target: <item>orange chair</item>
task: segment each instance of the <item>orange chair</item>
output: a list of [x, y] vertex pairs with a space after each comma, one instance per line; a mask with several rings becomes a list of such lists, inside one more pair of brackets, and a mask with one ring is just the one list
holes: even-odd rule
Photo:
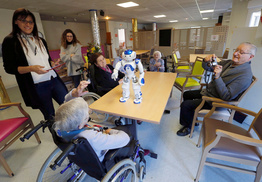
[[[4, 157], [3, 158], [3, 154], [8, 147], [9, 147], [21, 136], [29, 129], [34, 127], [34, 126], [30, 117], [28, 113], [25, 112], [21, 106], [21, 103], [6, 103], [4, 104], [0, 104], [0, 109], [3, 108], [8, 108], [5, 110], [11, 109], [11, 107], [17, 107], [23, 116], [21, 117], [17, 117], [8, 119], [0, 120], [0, 162], [10, 177], [14, 176], [14, 174], [7, 163]], [[39, 144], [41, 143], [40, 139], [37, 133], [33, 134], [35, 135], [36, 139]]]

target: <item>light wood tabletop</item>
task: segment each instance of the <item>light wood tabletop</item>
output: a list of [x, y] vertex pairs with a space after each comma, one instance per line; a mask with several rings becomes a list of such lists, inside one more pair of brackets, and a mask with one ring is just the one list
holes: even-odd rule
[[150, 50], [136, 50], [135, 53], [136, 51], [136, 55], [140, 55], [145, 54], [150, 52]]
[[[190, 63], [194, 63], [196, 59], [197, 56], [200, 57], [204, 58], [209, 55], [211, 54], [190, 54], [190, 58], [189, 56]], [[221, 61], [218, 57], [217, 60], [219, 63]]]
[[138, 104], [133, 103], [134, 98], [134, 94], [132, 88], [132, 84], [130, 84], [130, 97], [128, 101], [124, 103], [119, 102], [119, 99], [122, 95], [122, 89], [121, 85], [116, 87], [105, 95], [90, 105], [90, 109], [101, 112], [126, 118], [144, 121], [159, 124], [161, 119], [172, 90], [174, 82], [176, 78], [176, 73], [156, 72], [145, 72], [145, 85], [141, 87], [142, 94], [143, 100], [142, 98], [142, 103]]

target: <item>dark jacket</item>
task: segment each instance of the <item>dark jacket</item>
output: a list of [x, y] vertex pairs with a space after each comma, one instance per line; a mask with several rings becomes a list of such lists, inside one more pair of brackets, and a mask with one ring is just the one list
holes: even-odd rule
[[124, 74], [119, 71], [118, 78], [116, 81], [113, 79], [111, 77], [112, 74], [114, 69], [113, 66], [108, 64], [107, 66], [112, 70], [112, 73], [105, 71], [98, 67], [93, 64], [90, 68], [91, 75], [92, 81], [91, 79], [91, 84], [93, 79], [93, 86], [95, 90], [93, 91], [95, 92], [99, 95], [102, 96], [118, 85], [119, 85], [118, 80], [124, 77]]
[[[7, 73], [15, 75], [18, 85], [26, 106], [30, 106], [35, 109], [39, 108], [39, 103], [40, 103], [31, 74], [30, 72], [25, 74], [20, 74], [18, 71], [18, 67], [21, 66], [29, 66], [22, 46], [17, 36], [8, 35], [4, 40], [2, 46], [2, 53], [4, 65], [4, 68]], [[48, 50], [47, 44], [45, 40], [41, 38], [42, 41], [46, 49], [47, 50]], [[49, 64], [51, 65], [50, 60], [51, 62], [51, 58], [48, 51], [47, 51], [49, 56]], [[57, 74], [57, 77], [61, 80], [59, 76]]]

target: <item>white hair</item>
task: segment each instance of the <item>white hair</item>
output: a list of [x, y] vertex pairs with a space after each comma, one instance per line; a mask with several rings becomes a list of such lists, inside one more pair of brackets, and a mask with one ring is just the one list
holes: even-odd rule
[[154, 51], [153, 56], [156, 54], [159, 54], [160, 58], [161, 56], [161, 52], [159, 51]]
[[253, 44], [249, 42], [244, 42], [239, 45], [243, 44], [249, 46], [250, 49], [250, 53], [254, 56], [255, 56], [257, 49], [257, 47]]
[[56, 132], [59, 128], [62, 131], [68, 131], [77, 130], [79, 126], [81, 123], [89, 118], [88, 108], [88, 104], [87, 103], [82, 97], [78, 97], [78, 98], [73, 99], [61, 105], [57, 110], [55, 114], [55, 119], [54, 128]]

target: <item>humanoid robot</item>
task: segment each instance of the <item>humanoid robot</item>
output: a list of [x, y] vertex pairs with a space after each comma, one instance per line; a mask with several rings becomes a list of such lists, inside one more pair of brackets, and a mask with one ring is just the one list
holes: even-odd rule
[[[137, 104], [141, 103], [142, 99], [141, 85], [142, 87], [145, 83], [144, 78], [144, 71], [143, 66], [140, 60], [141, 59], [135, 59], [136, 57], [136, 52], [131, 50], [126, 50], [126, 51], [122, 53], [122, 60], [117, 63], [115, 67], [114, 71], [112, 75], [112, 79], [116, 80], [118, 76], [118, 71], [123, 65], [123, 67], [126, 72], [125, 76], [123, 79], [122, 90], [123, 88], [123, 95], [120, 99], [120, 102], [125, 102], [129, 99], [130, 93], [129, 86], [130, 88], [130, 80], [132, 80], [132, 85], [135, 96], [134, 103]], [[139, 80], [136, 76], [135, 71], [137, 67], [140, 73], [139, 76]]]

